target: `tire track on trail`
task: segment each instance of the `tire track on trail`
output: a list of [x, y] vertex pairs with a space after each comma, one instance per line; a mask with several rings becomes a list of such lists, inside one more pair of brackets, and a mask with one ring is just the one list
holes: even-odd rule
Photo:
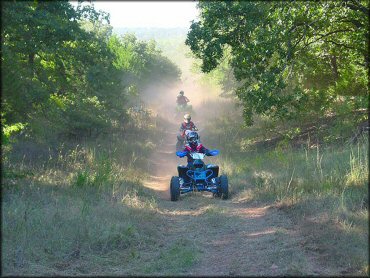
[[192, 248], [195, 260], [191, 266], [179, 273], [170, 273], [174, 275], [182, 274], [199, 276], [203, 275], [212, 276], [238, 275], [247, 276], [324, 275], [335, 275], [339, 270], [328, 269], [321, 266], [315, 253], [310, 253], [301, 246], [304, 240], [290, 220], [284, 213], [270, 205], [262, 205], [256, 202], [243, 203], [233, 199], [225, 200], [214, 198], [211, 193], [198, 192], [181, 195], [178, 202], [170, 202], [169, 183], [172, 175], [177, 175], [176, 167], [179, 163], [186, 164], [186, 158], [180, 159], [175, 156], [175, 147], [177, 126], [169, 125], [158, 147], [150, 160], [149, 171], [151, 175], [144, 185], [154, 190], [158, 195], [158, 211], [164, 218], [166, 225], [158, 228], [166, 239], [167, 245], [184, 238]]

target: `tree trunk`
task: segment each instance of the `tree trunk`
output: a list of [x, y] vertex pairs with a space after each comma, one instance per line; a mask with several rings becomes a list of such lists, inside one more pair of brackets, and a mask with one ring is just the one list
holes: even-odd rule
[[338, 80], [339, 76], [337, 62], [337, 56], [335, 55], [331, 55], [330, 58], [332, 69], [333, 74], [335, 78], [335, 80]]
[[33, 67], [34, 65], [34, 63], [35, 53], [29, 53], [28, 56], [28, 61], [30, 66]]

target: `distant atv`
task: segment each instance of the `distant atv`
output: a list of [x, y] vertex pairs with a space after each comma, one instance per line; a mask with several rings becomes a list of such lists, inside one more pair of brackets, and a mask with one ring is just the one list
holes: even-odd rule
[[195, 113], [191, 104], [177, 104], [175, 110], [175, 119], [177, 120], [182, 118], [184, 114], [190, 114], [194, 115]]
[[[212, 192], [215, 197], [219, 197], [223, 199], [227, 199], [229, 194], [228, 187], [228, 179], [226, 175], [218, 176], [219, 172], [219, 166], [211, 164], [206, 165], [203, 161], [205, 154], [192, 152], [190, 155], [194, 160], [193, 165], [190, 169], [186, 166], [180, 165], [177, 168], [178, 172], [178, 176], [172, 176], [170, 184], [170, 189], [171, 201], [178, 201], [180, 194], [184, 194], [193, 191], [205, 191]], [[184, 157], [187, 153], [180, 151], [175, 154], [180, 157]], [[219, 150], [213, 150], [209, 152], [214, 156], [219, 154]]]

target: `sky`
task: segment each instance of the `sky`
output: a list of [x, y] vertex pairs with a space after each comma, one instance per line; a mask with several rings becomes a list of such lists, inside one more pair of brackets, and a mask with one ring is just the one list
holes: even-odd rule
[[[191, 21], [197, 19], [198, 12], [196, 8], [196, 1], [93, 1], [96, 10], [102, 10], [110, 13], [110, 25], [115, 28], [120, 27], [159, 27], [163, 28], [182, 27], [190, 28]], [[77, 2], [73, 2], [73, 4], [77, 4]]]

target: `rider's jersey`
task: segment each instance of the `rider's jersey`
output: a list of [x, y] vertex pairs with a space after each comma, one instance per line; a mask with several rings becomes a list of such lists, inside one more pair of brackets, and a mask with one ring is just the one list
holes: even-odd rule
[[187, 143], [185, 146], [185, 147], [184, 151], [189, 152], [193, 152], [204, 153], [208, 150], [200, 143], [192, 144]]
[[180, 132], [182, 137], [184, 137], [187, 130], [196, 131], [198, 130], [194, 123], [191, 121], [188, 123], [183, 122], [180, 127]]
[[210, 155], [209, 150], [202, 145], [202, 143], [198, 142], [195, 144], [191, 144], [187, 143], [183, 151], [187, 153], [187, 161], [188, 163], [194, 161], [194, 159], [190, 156], [190, 152], [205, 153], [203, 154]]
[[191, 130], [194, 131], [192, 130], [196, 131], [197, 129], [197, 128], [193, 122], [191, 121], [188, 122], [190, 123], [182, 122], [182, 123], [180, 127], [180, 132], [183, 132], [187, 130]]
[[177, 98], [177, 104], [182, 105], [186, 105], [189, 100], [186, 96], [180, 95], [178, 95]]

